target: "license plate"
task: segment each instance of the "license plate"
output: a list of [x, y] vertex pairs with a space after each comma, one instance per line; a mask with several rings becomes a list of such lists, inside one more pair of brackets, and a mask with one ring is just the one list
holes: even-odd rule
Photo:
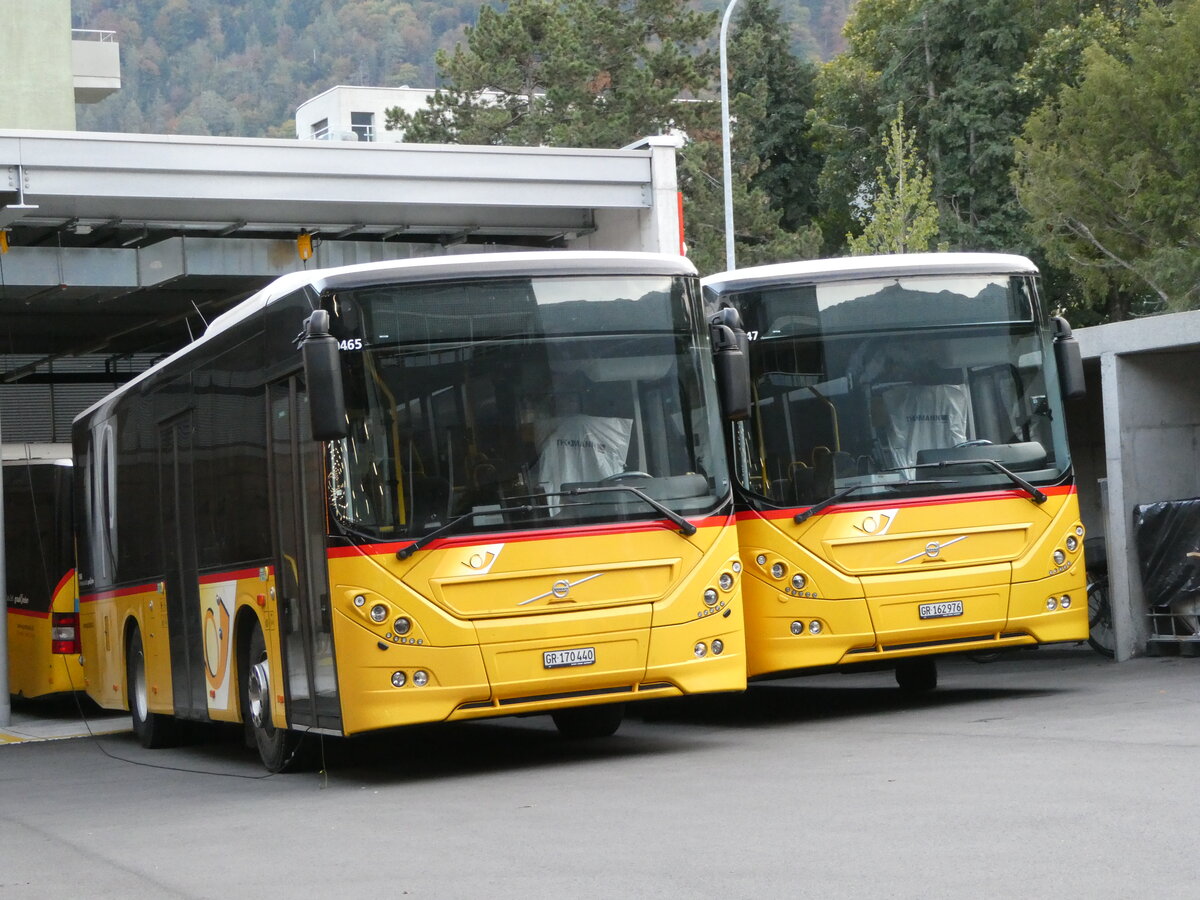
[[943, 602], [920, 604], [919, 609], [919, 618], [925, 619], [955, 617], [963, 615], [964, 610], [962, 601]]
[[594, 647], [579, 648], [547, 651], [544, 652], [544, 668], [549, 669], [565, 667], [592, 666], [596, 661], [596, 652]]

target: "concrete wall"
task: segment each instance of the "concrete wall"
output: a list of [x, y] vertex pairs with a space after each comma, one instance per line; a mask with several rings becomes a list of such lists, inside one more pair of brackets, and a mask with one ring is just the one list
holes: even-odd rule
[[1200, 312], [1187, 312], [1082, 329], [1076, 334], [1083, 352], [1089, 387], [1089, 399], [1070, 410], [1069, 429], [1078, 478], [1083, 520], [1090, 534], [1106, 536], [1118, 660], [1145, 653], [1151, 634], [1133, 531], [1133, 509], [1141, 504], [1200, 496]]
[[42, 129], [71, 131], [75, 129], [75, 103], [72, 67], [72, 45], [70, 0], [0, 0], [0, 58], [3, 62], [5, 78], [0, 94], [0, 128]]

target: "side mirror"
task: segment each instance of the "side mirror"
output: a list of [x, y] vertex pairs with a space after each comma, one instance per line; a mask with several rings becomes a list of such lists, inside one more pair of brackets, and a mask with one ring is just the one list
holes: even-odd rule
[[749, 364], [749, 339], [743, 328], [737, 310], [726, 307], [710, 320], [710, 330], [712, 335], [714, 368], [722, 414], [726, 421], [733, 422], [749, 418], [751, 403], [751, 390]]
[[1081, 352], [1077, 341], [1073, 338], [1071, 327], [1063, 317], [1055, 316], [1052, 320], [1054, 328], [1053, 345], [1055, 360], [1057, 366], [1061, 391], [1065, 399], [1074, 399], [1086, 396], [1086, 389]]
[[305, 322], [300, 347], [307, 386], [312, 437], [321, 441], [341, 439], [348, 434], [348, 429], [338, 346], [336, 339], [329, 332], [329, 312], [318, 308]]

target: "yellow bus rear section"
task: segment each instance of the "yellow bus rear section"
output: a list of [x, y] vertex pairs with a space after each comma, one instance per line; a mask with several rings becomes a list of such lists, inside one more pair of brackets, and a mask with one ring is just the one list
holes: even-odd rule
[[828, 511], [797, 524], [791, 514], [772, 519], [743, 513], [738, 526], [744, 564], [748, 674], [752, 676], [969, 650], [983, 651], [1007, 647], [1087, 639], [1086, 577], [1082, 555], [1083, 532], [1075, 493], [1061, 490], [1039, 505], [1018, 493], [893, 506], [865, 504]]
[[79, 660], [79, 653], [53, 653], [52, 648], [52, 617], [54, 613], [71, 613], [77, 610], [76, 576], [73, 570], [60, 581], [51, 600], [49, 612], [29, 611], [13, 606], [8, 607], [8, 638], [9, 690], [11, 694], [27, 698], [33, 698], [84, 690], [85, 684], [83, 668]]

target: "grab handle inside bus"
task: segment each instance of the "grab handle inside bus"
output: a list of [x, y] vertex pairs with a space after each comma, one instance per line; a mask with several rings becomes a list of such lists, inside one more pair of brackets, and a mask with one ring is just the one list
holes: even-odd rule
[[712, 337], [714, 369], [718, 387], [720, 406], [725, 419], [731, 422], [743, 420], [749, 417], [751, 402], [751, 390], [748, 358], [749, 340], [736, 310], [726, 306], [710, 320], [710, 329]]
[[1078, 343], [1073, 337], [1072, 330], [1066, 319], [1060, 316], [1054, 316], [1052, 320], [1054, 328], [1053, 346], [1062, 393], [1065, 399], [1079, 398], [1086, 395], [1086, 388], [1081, 353]]
[[308, 394], [312, 437], [318, 441], [334, 440], [346, 437], [348, 430], [338, 344], [329, 331], [329, 311], [319, 309], [314, 311], [305, 322], [301, 351]]

